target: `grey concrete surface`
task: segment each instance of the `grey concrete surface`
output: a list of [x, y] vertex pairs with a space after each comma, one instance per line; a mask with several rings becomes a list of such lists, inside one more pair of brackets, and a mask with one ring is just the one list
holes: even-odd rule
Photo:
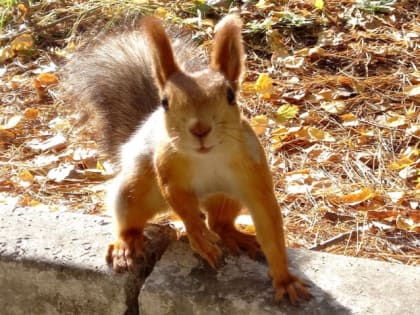
[[[420, 267], [407, 266], [299, 250], [289, 250], [292, 270], [310, 283], [313, 299], [296, 307], [285, 301], [278, 303], [273, 302], [274, 291], [267, 275], [267, 267], [264, 262], [251, 260], [245, 256], [225, 255], [218, 270], [213, 270], [192, 252], [187, 242], [183, 241], [172, 242], [176, 235], [171, 228], [152, 225], [147, 228], [146, 258], [150, 265], [139, 270], [137, 274], [115, 274], [104, 263], [104, 253], [107, 245], [112, 239], [111, 218], [98, 216], [59, 212], [49, 212], [34, 208], [16, 208], [0, 208], [0, 315], [41, 314], [99, 314], [184, 315], [209, 315], [224, 314], [228, 315], [305, 314], [397, 314], [412, 315], [417, 314], [420, 306]], [[162, 258], [154, 267], [150, 275], [145, 279], [151, 267], [164, 251]]]
[[[146, 273], [150, 267], [140, 268], [137, 274], [116, 274], [106, 266], [104, 257], [107, 244], [113, 240], [111, 220], [107, 217], [60, 212], [50, 212], [34, 208], [0, 209], [0, 315], [37, 314], [47, 315], [58, 314], [138, 314], [137, 298]], [[151, 264], [159, 257], [170, 240], [175, 239], [175, 232], [168, 227], [149, 226], [146, 233], [153, 240], [146, 242], [146, 248], [154, 249], [146, 252], [147, 261]]]
[[298, 307], [292, 306], [287, 300], [276, 304], [273, 300], [274, 292], [267, 274], [266, 263], [254, 261], [245, 256], [234, 257], [226, 255], [219, 270], [213, 270], [195, 255], [193, 255], [187, 243], [176, 242], [169, 247], [145, 282], [139, 297], [139, 302], [142, 315], [192, 315], [215, 315], [224, 314], [228, 315], [309, 314], [399, 314], [410, 315], [419, 314], [420, 304], [420, 267], [407, 266], [301, 250], [290, 250], [289, 254], [292, 270], [310, 283], [313, 299], [309, 302], [304, 302]]

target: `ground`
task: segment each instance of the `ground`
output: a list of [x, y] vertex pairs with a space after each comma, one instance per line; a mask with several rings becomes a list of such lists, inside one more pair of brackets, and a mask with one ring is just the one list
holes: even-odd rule
[[[0, 12], [0, 205], [9, 207], [20, 206], [42, 207], [47, 211], [76, 211], [92, 214], [104, 214], [104, 190], [113, 170], [106, 157], [98, 152], [96, 131], [89, 125], [81, 128], [79, 113], [70, 99], [63, 99], [60, 84], [63, 66], [73, 53], [94, 39], [100, 42], [103, 35], [136, 24], [142, 14], [153, 14], [183, 29], [195, 41], [204, 48], [210, 47], [215, 22], [230, 11], [239, 13], [244, 23], [243, 37], [247, 55], [247, 69], [242, 86], [241, 104], [266, 149], [275, 179], [275, 187], [285, 220], [289, 246], [416, 265], [420, 263], [420, 148], [420, 73], [419, 69], [420, 7], [418, 1], [368, 0], [347, 1], [293, 0], [280, 5], [277, 1], [98, 1], [25, 1], [1, 0]], [[244, 213], [237, 222], [243, 229], [252, 232], [252, 226]]]

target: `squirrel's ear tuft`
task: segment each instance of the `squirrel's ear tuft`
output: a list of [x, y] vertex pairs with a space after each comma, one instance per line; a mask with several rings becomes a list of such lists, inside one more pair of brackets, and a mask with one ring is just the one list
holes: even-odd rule
[[152, 54], [153, 61], [153, 65], [158, 84], [161, 90], [162, 90], [168, 79], [171, 75], [180, 71], [178, 64], [176, 63], [169, 37], [161, 23], [158, 19], [150, 16], [146, 16], [141, 19], [141, 26], [144, 34], [149, 42]]
[[235, 15], [228, 15], [217, 24], [215, 29], [216, 31], [213, 46], [211, 62], [211, 66], [214, 70], [222, 72], [229, 81], [234, 82], [238, 81], [242, 73], [244, 64], [244, 56], [241, 33], [242, 23], [239, 17]]

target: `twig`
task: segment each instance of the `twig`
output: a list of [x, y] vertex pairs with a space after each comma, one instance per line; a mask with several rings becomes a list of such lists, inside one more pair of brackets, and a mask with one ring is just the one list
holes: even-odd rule
[[368, 227], [360, 227], [360, 228], [350, 231], [342, 233], [332, 238], [309, 248], [311, 250], [318, 250], [316, 251], [322, 250], [337, 243], [346, 239], [355, 237], [356, 235], [366, 229]]

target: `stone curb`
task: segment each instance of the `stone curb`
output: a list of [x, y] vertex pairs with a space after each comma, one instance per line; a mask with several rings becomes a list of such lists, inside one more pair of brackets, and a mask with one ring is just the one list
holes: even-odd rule
[[[60, 212], [56, 213], [34, 208], [17, 208], [0, 210], [0, 314], [10, 315], [31, 314], [135, 314], [150, 315], [180, 314], [184, 315], [195, 314], [257, 315], [276, 314], [417, 314], [420, 303], [420, 267], [407, 266], [301, 250], [290, 250], [289, 255], [293, 271], [309, 281], [314, 298], [296, 308], [286, 301], [274, 303], [273, 298], [274, 292], [267, 274], [267, 267], [264, 262], [253, 261], [245, 256], [236, 257], [225, 255], [219, 269], [214, 271], [192, 252], [187, 242], [172, 242], [176, 233], [169, 227], [149, 226], [146, 231], [150, 239], [146, 247], [154, 250], [146, 252], [147, 261], [151, 263], [136, 274], [114, 274], [104, 263], [104, 250], [112, 238], [111, 218], [106, 217]], [[151, 267], [164, 251], [163, 255], [146, 279]]]
[[153, 248], [153, 251], [145, 251], [146, 259], [150, 264], [134, 273], [115, 274], [106, 266], [104, 256], [107, 244], [113, 240], [111, 219], [107, 217], [60, 212], [56, 213], [34, 208], [17, 208], [15, 209], [2, 209], [0, 213], [0, 302], [1, 308], [0, 313], [5, 315], [34, 314], [50, 315], [55, 314], [139, 314], [138, 295], [145, 277], [154, 263], [161, 255], [171, 240], [175, 239], [175, 233], [171, 228], [150, 225], [145, 232], [151, 240], [146, 244], [146, 248]]
[[224, 314], [228, 315], [311, 314], [335, 315], [340, 314], [397, 314], [412, 315], [419, 314], [420, 300], [420, 267], [386, 263], [377, 261], [302, 250], [289, 250], [289, 257], [293, 272], [310, 282], [313, 299], [298, 306], [292, 306], [286, 299], [279, 303], [274, 302], [274, 290], [267, 275], [266, 263], [254, 261], [245, 256], [233, 257], [228, 255], [218, 270], [213, 270], [192, 253], [187, 243], [177, 242], [170, 245], [147, 279], [140, 293], [139, 302], [141, 315], [201, 315], [215, 315]]

